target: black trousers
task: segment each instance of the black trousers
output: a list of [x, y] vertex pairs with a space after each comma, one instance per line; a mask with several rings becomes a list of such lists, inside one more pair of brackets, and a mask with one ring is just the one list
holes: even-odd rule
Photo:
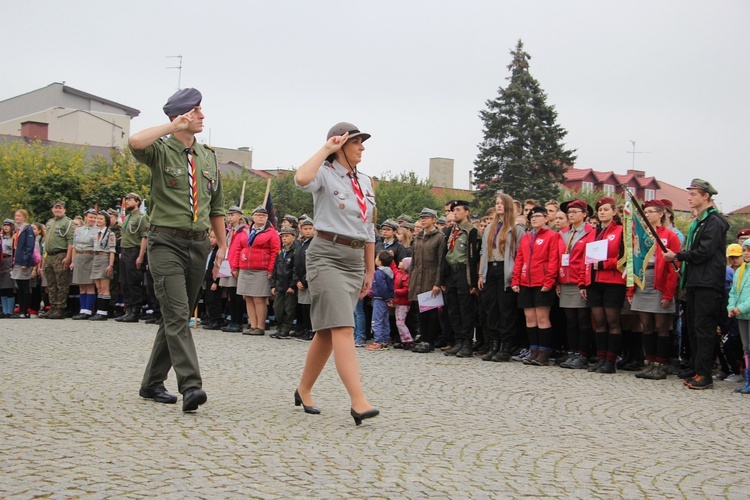
[[448, 318], [456, 340], [472, 340], [476, 314], [474, 298], [470, 294], [470, 290], [467, 280], [467, 270], [465, 265], [453, 268], [446, 282], [446, 295], [445, 299], [448, 313]]
[[143, 263], [141, 269], [136, 268], [136, 261], [140, 251], [140, 248], [123, 248], [121, 252], [120, 267], [120, 284], [123, 295], [125, 305], [128, 311], [136, 314], [140, 314], [140, 309], [143, 303], [144, 296], [143, 281]]
[[[440, 333], [441, 329], [440, 325], [439, 310], [436, 308], [424, 312], [418, 313], [419, 328], [420, 336], [421, 334], [420, 342], [426, 342], [432, 344], [434, 344]], [[413, 301], [410, 310], [418, 311], [419, 309], [418, 301]]]
[[495, 265], [488, 265], [487, 278], [480, 296], [481, 302], [487, 316], [487, 324], [490, 340], [512, 343], [520, 328], [517, 304], [517, 294], [504, 286], [504, 274], [503, 261]]
[[217, 285], [216, 290], [211, 290], [212, 283], [210, 280], [206, 280], [204, 287], [203, 301], [205, 309], [205, 319], [209, 321], [216, 322], [221, 321], [222, 303], [221, 298], [222, 292], [222, 288]]
[[714, 289], [713, 288], [687, 288], [687, 297], [686, 310], [688, 317], [687, 327], [692, 357], [693, 368], [698, 375], [711, 377], [714, 360], [714, 351], [717, 334], [717, 329], [722, 311], [722, 291]]

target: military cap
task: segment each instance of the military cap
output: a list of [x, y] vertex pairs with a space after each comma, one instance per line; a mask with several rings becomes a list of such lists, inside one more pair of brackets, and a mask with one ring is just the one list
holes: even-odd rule
[[130, 193], [126, 194], [124, 198], [127, 199], [133, 199], [138, 202], [142, 202], [142, 198], [137, 193], [131, 192]]
[[243, 214], [243, 212], [241, 208], [237, 206], [230, 206], [228, 210], [228, 213], [234, 213]]
[[261, 205], [260, 205], [254, 209], [252, 214], [254, 215], [257, 213], [262, 213], [266, 214], [268, 213], [265, 207]]
[[450, 210], [452, 211], [455, 207], [459, 206], [463, 206], [464, 207], [468, 210], [470, 206], [469, 202], [464, 200], [453, 200], [450, 205]]
[[692, 180], [690, 185], [685, 189], [697, 189], [703, 191], [703, 192], [713, 196], [718, 194], [718, 191], [712, 186], [710, 182], [700, 179], [696, 178]]
[[744, 228], [746, 229], [742, 229], [737, 233], [737, 237], [738, 239], [741, 237], [746, 236], [750, 236], [750, 228]]
[[91, 209], [87, 209], [84, 213], [84, 215], [90, 214], [94, 214], [94, 215], [98, 214], [97, 210], [93, 209], [95, 208], [89, 208]]
[[280, 235], [286, 234], [290, 234], [296, 237], [297, 236], [297, 232], [294, 228], [290, 227], [283, 227], [278, 230]]
[[560, 209], [562, 212], [567, 214], [569, 208], [579, 209], [586, 212], [589, 217], [593, 216], [594, 210], [589, 204], [582, 200], [577, 199], [564, 202], [560, 205]]
[[301, 221], [305, 219], [309, 219], [310, 218], [306, 213], [302, 213], [304, 214], [300, 215], [299, 220]]
[[383, 227], [387, 227], [396, 230], [399, 228], [398, 223], [390, 219], [385, 220], [381, 225], [381, 229]]
[[113, 208], [109, 208], [108, 207], [107, 212], [110, 216], [117, 216], [118, 214], [117, 210]]
[[602, 205], [607, 204], [611, 204], [612, 206], [616, 206], [616, 202], [613, 198], [609, 197], [601, 197], [595, 204], [595, 208], [598, 212], [598, 210]]
[[665, 210], [665, 206], [663, 202], [662, 201], [657, 199], [652, 199], [654, 200], [645, 201], [642, 206], [644, 209], [647, 208], [651, 208], [651, 207], [659, 209], [660, 211], [664, 211]]
[[480, 220], [480, 216], [476, 214], [472, 214], [470, 217], [472, 221], [478, 221]]
[[420, 217], [433, 217], [437, 219], [437, 211], [426, 207], [424, 208], [423, 208], [420, 214]]
[[413, 231], [415, 228], [415, 224], [410, 222], [404, 222], [403, 224], [402, 222], [402, 227]]
[[298, 219], [294, 216], [289, 214], [285, 214], [282, 218], [282, 220], [286, 220], [293, 223], [297, 223], [298, 221]]
[[327, 135], [327, 139], [336, 136], [341, 136], [348, 132], [348, 140], [354, 137], [361, 136], [362, 143], [371, 137], [371, 135], [366, 133], [360, 132], [356, 126], [350, 123], [346, 122], [339, 122], [330, 129]]
[[3, 220], [3, 225], [10, 225], [14, 226], [15, 224], [14, 220], [6, 218], [6, 219]]
[[52, 207], [59, 206], [65, 208], [66, 205], [64, 201], [60, 200], [56, 200], [52, 205]]
[[437, 219], [436, 223], [439, 224], [446, 224], [446, 218], [443, 216], [441, 216], [441, 217]]
[[405, 214], [400, 214], [402, 215], [398, 216], [397, 221], [400, 222], [406, 221], [407, 222], [413, 222], [413, 219], [409, 216]]
[[164, 113], [169, 117], [175, 117], [184, 114], [188, 112], [200, 104], [202, 100], [202, 95], [197, 89], [191, 88], [187, 88], [179, 90], [171, 96], [163, 107]]
[[529, 211], [527, 215], [527, 220], [530, 222], [533, 215], [538, 213], [539, 214], [547, 215], [547, 212], [545, 208], [537, 205], [537, 206], [532, 207]]
[[300, 227], [305, 226], [314, 226], [314, 222], [313, 220], [309, 218], [306, 218], [300, 221]]

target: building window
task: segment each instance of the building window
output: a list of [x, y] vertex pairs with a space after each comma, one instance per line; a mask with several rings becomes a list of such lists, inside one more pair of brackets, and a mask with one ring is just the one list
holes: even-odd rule
[[582, 184], [582, 190], [584, 190], [593, 191], [594, 187], [593, 183], [591, 182], [583, 181]]
[[615, 186], [613, 185], [608, 184], [604, 184], [603, 189], [604, 187], [604, 193], [611, 196], [614, 195], [615, 191]]
[[650, 201], [655, 199], [655, 190], [651, 189], [646, 189], [645, 192], [645, 201]]

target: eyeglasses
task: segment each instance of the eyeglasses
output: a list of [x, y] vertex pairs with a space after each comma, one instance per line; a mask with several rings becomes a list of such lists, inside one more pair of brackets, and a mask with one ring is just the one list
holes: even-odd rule
[[546, 215], [540, 214], [535, 214], [530, 217], [531, 219], [536, 218], [546, 218]]

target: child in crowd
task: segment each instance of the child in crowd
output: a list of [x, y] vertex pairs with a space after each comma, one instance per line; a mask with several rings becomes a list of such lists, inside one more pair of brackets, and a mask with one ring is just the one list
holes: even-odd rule
[[400, 263], [394, 277], [394, 298], [393, 303], [395, 307], [396, 326], [401, 340], [401, 348], [410, 350], [414, 345], [411, 334], [406, 324], [406, 317], [409, 312], [411, 303], [408, 298], [409, 286], [409, 270], [412, 258], [406, 256]]
[[221, 297], [222, 292], [219, 286], [219, 278], [214, 279], [213, 274], [214, 264], [218, 248], [217, 239], [212, 229], [209, 233], [209, 238], [211, 246], [211, 250], [208, 257], [204, 279], [204, 296], [203, 298], [205, 310], [205, 314], [202, 325], [204, 329], [211, 330], [219, 330], [221, 327], [221, 308], [222, 310]]
[[743, 262], [735, 271], [733, 284], [730, 291], [727, 309], [729, 318], [737, 318], [743, 348], [745, 365], [745, 386], [735, 389], [735, 391], [744, 394], [750, 394], [750, 271], [750, 240], [744, 240], [742, 247], [742, 254]]
[[388, 348], [390, 339], [390, 333], [388, 301], [394, 298], [394, 274], [390, 267], [394, 258], [390, 251], [382, 250], [377, 255], [375, 261], [377, 268], [375, 272], [371, 292], [373, 300], [372, 327], [374, 335], [374, 342], [365, 348], [369, 350], [383, 350]]
[[277, 255], [271, 279], [271, 293], [274, 298], [274, 311], [277, 324], [277, 333], [271, 335], [272, 338], [283, 339], [289, 338], [296, 318], [297, 298], [297, 290], [296, 285], [293, 281], [295, 254], [298, 247], [296, 229], [290, 226], [283, 226], [279, 232], [281, 236], [282, 246]]

